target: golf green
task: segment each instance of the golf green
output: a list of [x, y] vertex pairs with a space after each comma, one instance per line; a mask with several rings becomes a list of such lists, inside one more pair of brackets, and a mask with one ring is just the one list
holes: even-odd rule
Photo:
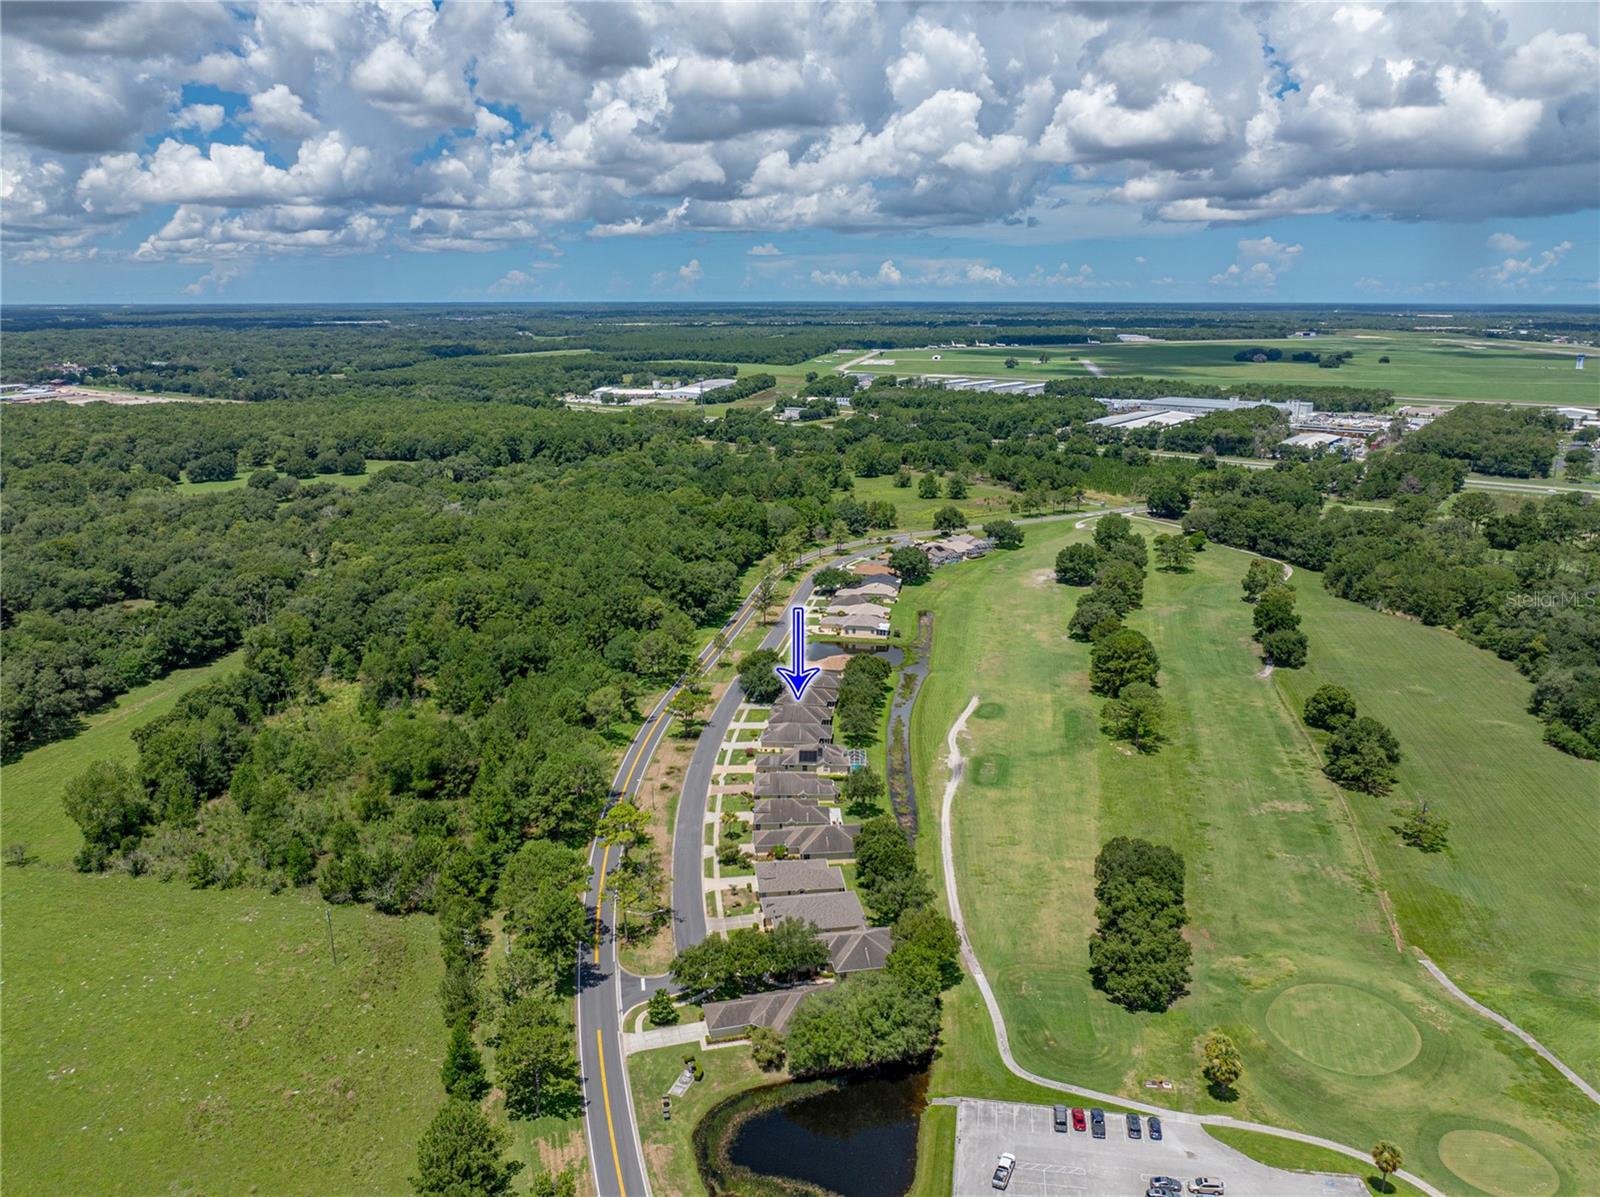
[[1462, 1180], [1497, 1197], [1552, 1197], [1559, 1189], [1559, 1176], [1548, 1160], [1532, 1147], [1502, 1135], [1482, 1130], [1462, 1129], [1448, 1132], [1439, 1141], [1438, 1149], [1441, 1160], [1449, 1170]]
[[1418, 1055], [1422, 1041], [1418, 1029], [1400, 1009], [1380, 996], [1343, 984], [1320, 983], [1295, 985], [1275, 997], [1266, 1014], [1267, 1027], [1283, 1046], [1304, 1060], [1323, 1068], [1353, 1076], [1377, 1076], [1400, 1070]]

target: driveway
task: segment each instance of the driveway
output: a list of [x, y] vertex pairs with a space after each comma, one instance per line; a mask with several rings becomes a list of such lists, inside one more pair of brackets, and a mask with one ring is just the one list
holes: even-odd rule
[[1098, 1141], [1086, 1132], [1055, 1133], [1051, 1106], [963, 1099], [959, 1100], [953, 1197], [993, 1197], [991, 1178], [998, 1156], [1007, 1150], [1017, 1156], [1017, 1167], [1007, 1193], [1013, 1197], [1144, 1197], [1150, 1176], [1166, 1174], [1187, 1183], [1198, 1175], [1223, 1180], [1229, 1197], [1362, 1197], [1366, 1188], [1356, 1177], [1285, 1171], [1260, 1164], [1211, 1138], [1198, 1124], [1163, 1121], [1164, 1139], [1160, 1142], [1127, 1139], [1125, 1115], [1106, 1114], [1106, 1138]]

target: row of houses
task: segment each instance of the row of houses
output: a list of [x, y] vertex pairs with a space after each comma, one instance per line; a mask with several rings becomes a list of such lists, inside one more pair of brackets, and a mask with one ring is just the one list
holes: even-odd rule
[[856, 563], [849, 569], [859, 580], [834, 592], [818, 615], [817, 630], [822, 635], [838, 636], [849, 639], [887, 640], [890, 634], [890, 610], [900, 594], [901, 579], [884, 561], [870, 560]]

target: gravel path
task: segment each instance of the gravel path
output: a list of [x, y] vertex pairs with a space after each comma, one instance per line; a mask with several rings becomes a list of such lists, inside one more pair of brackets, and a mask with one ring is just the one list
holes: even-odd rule
[[[950, 914], [959, 934], [962, 960], [984, 999], [994, 1030], [1001, 1060], [1012, 1074], [1040, 1086], [1068, 1094], [1160, 1116], [1164, 1121], [1228, 1127], [1268, 1134], [1331, 1150], [1371, 1166], [1369, 1154], [1322, 1137], [1218, 1115], [1195, 1115], [1143, 1103], [1123, 1096], [1082, 1088], [1039, 1075], [1020, 1067], [1011, 1050], [1007, 1027], [990, 984], [974, 952], [959, 905], [954, 862], [951, 818], [954, 798], [963, 778], [965, 763], [958, 740], [980, 700], [975, 694], [950, 729], [947, 739], [947, 765], [950, 773], [942, 796], [940, 826], [941, 861]], [[1394, 1174], [1433, 1197], [1446, 1197], [1445, 1193], [1404, 1169]]]

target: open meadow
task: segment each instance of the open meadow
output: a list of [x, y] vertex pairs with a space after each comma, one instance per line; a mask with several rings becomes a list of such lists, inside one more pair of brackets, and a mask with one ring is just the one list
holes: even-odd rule
[[[65, 781], [94, 760], [134, 762], [132, 730], [169, 711], [183, 693], [237, 668], [239, 652], [133, 690], [90, 718], [79, 735], [34, 750], [3, 769], [0, 838], [6, 847], [25, 845], [30, 863], [0, 871], [0, 970], [5, 980], [4, 1103], [0, 1128], [8, 1193], [391, 1193], [403, 1190], [415, 1162], [415, 1142], [440, 1100], [438, 1070], [446, 1040], [435, 1011], [442, 968], [433, 918], [384, 916], [366, 907], [327, 907], [312, 890], [275, 894], [262, 890], [205, 891], [120, 875], [83, 876], [70, 867], [82, 839], [60, 804]], [[338, 964], [330, 961], [324, 909], [331, 909]]]
[[[319, 474], [303, 481], [308, 484], [315, 482], [329, 482], [346, 489], [364, 486], [375, 473], [391, 465], [403, 464], [394, 460], [367, 460], [360, 475], [330, 474]], [[242, 469], [234, 478], [225, 480], [193, 482], [186, 480], [178, 483], [175, 488], [178, 493], [189, 495], [211, 494], [239, 489], [247, 485], [250, 470]]]
[[439, 1103], [438, 1071], [445, 1042], [435, 1010], [442, 971], [434, 919], [385, 917], [363, 906], [332, 909], [338, 965], [331, 963], [323, 903], [313, 893], [205, 892], [121, 876], [86, 876], [37, 864], [4, 871], [3, 959], [5, 1010], [3, 1141], [8, 1194], [390, 1194], [406, 1190], [417, 1138]]
[[[1278, 340], [1169, 342], [954, 350], [944, 349], [887, 350], [880, 356], [894, 365], [866, 363], [860, 369], [887, 374], [968, 374], [991, 377], [1086, 378], [1092, 373], [1082, 362], [1086, 358], [1105, 374], [1169, 378], [1227, 386], [1230, 381], [1385, 388], [1402, 397], [1548, 404], [1600, 404], [1600, 372], [1575, 369], [1576, 348], [1554, 346], [1540, 347], [1438, 338], [1429, 334], [1375, 332]], [[1336, 371], [1287, 360], [1293, 353], [1307, 350], [1319, 353], [1351, 351], [1355, 356]], [[1241, 364], [1232, 358], [1241, 348], [1281, 348], [1285, 361]], [[1018, 367], [1007, 370], [1004, 362], [1015, 357]], [[1041, 353], [1050, 355], [1047, 363], [1037, 361]]]
[[[1387, 1136], [1404, 1146], [1408, 1166], [1453, 1194], [1581, 1193], [1600, 1126], [1594, 1106], [1520, 1044], [1449, 998], [1396, 942], [1416, 939], [1469, 990], [1499, 997], [1520, 974], [1526, 995], [1556, 990], [1540, 1021], [1524, 1007], [1504, 1010], [1569, 1044], [1597, 1008], [1582, 966], [1600, 951], [1600, 927], [1571, 912], [1595, 909], [1595, 895], [1550, 886], [1596, 875], [1593, 768], [1547, 749], [1523, 709], [1526, 685], [1511, 667], [1451, 637], [1322, 596], [1314, 579], [1300, 580], [1313, 668], [1331, 670], [1394, 724], [1410, 755], [1400, 771], [1405, 785], [1427, 786], [1456, 822], [1445, 861], [1407, 861], [1386, 827], [1393, 800], [1342, 794], [1321, 775], [1319, 750], [1291, 704], [1300, 679], [1262, 678], [1238, 584], [1248, 555], [1211, 545], [1188, 575], [1149, 574], [1144, 607], [1128, 620], [1156, 643], [1172, 719], [1171, 742], [1156, 756], [1134, 756], [1098, 733], [1099, 699], [1088, 695], [1087, 647], [1065, 636], [1077, 590], [1053, 582], [1052, 560], [1060, 546], [1090, 534], [1064, 522], [1030, 528], [1025, 549], [945, 569], [897, 605], [896, 624], [935, 611], [932, 669], [917, 708], [914, 741], [925, 868], [933, 863], [946, 731], [973, 693], [983, 700], [969, 726], [969, 767], [953, 816], [962, 905], [1022, 1065], [1047, 1075], [1167, 1104], [1303, 1129], [1362, 1147]], [[1101, 843], [1116, 834], [1143, 835], [1186, 856], [1193, 990], [1164, 1015], [1128, 1014], [1090, 986], [1086, 946], [1095, 922], [1091, 865]], [[969, 1092], [999, 1069], [966, 1056], [994, 1049], [966, 984], [950, 995], [945, 1051], [935, 1065], [934, 1093]], [[1246, 1067], [1238, 1101], [1216, 1101], [1198, 1076], [1197, 1037], [1220, 1026], [1239, 1043]], [[1549, 827], [1529, 837], [1484, 799], [1499, 777], [1501, 799], [1527, 784]], [[1456, 699], [1457, 711], [1429, 722], [1417, 685]], [[1452, 884], [1486, 908], [1450, 935], [1439, 929], [1471, 909], [1448, 892]], [[1537, 916], [1541, 926], [1515, 951], [1503, 931]], [[1389, 671], [1359, 672], [1356, 660], [1377, 644]], [[1320, 631], [1336, 606], [1347, 616], [1349, 632]], [[1468, 772], [1482, 772], [1482, 790], [1457, 783]], [[1393, 713], [1409, 702], [1422, 709], [1408, 722]], [[1175, 1083], [1171, 1092], [1142, 1088], [1158, 1077]], [[1401, 684], [1407, 660], [1424, 680]], [[1399, 913], [1397, 929], [1385, 911], [1385, 892]], [[1499, 971], [1472, 965], [1497, 954]]]
[[82, 837], [63, 809], [61, 797], [66, 780], [90, 764], [103, 759], [131, 766], [138, 755], [130, 733], [173, 709], [179, 697], [193, 687], [217, 680], [239, 665], [244, 653], [240, 649], [207, 665], [178, 670], [123, 695], [108, 706], [88, 716], [78, 735], [38, 747], [0, 769], [3, 808], [0, 812], [0, 847], [24, 846], [31, 857], [50, 865], [68, 865], [82, 844]]

